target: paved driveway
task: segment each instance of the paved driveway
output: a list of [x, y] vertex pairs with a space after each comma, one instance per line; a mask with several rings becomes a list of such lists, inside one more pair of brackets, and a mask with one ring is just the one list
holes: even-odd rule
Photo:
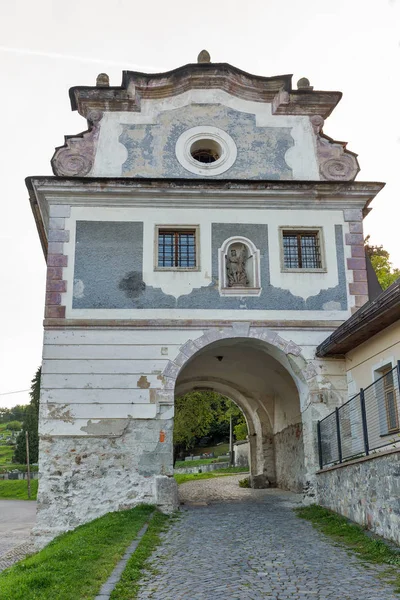
[[0, 500], [0, 570], [15, 562], [15, 558], [21, 558], [30, 548], [30, 543], [29, 538], [31, 529], [34, 525], [36, 517], [36, 502], [32, 501], [14, 500]]
[[[335, 545], [314, 529], [309, 522], [297, 518], [291, 509], [300, 501], [296, 495], [275, 490], [239, 490], [234, 478], [212, 479], [212, 502], [205, 507], [206, 494], [201, 491], [201, 481], [182, 485], [181, 495], [187, 503], [183, 509], [181, 518], [174, 523], [150, 560], [156, 571], [143, 580], [137, 600], [258, 600], [262, 599], [323, 600], [399, 600], [392, 589], [379, 581], [377, 567], [366, 567], [342, 548]], [[218, 500], [217, 486], [221, 486], [223, 501]], [[193, 484], [199, 485], [197, 494]]]

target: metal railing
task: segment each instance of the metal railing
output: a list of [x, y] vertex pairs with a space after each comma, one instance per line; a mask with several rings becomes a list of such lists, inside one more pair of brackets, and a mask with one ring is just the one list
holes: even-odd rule
[[348, 460], [368, 455], [372, 452], [381, 448], [389, 446], [400, 447], [400, 361], [398, 361], [397, 366], [384, 372], [381, 377], [365, 389], [361, 389], [359, 393], [322, 420], [317, 425], [320, 468], [344, 462]]

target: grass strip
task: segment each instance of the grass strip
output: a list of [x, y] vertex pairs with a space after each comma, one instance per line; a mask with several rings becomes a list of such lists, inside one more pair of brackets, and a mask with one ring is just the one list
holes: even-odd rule
[[143, 571], [147, 568], [148, 571], [150, 567], [146, 564], [151, 555], [160, 542], [160, 536], [161, 532], [165, 531], [173, 518], [167, 516], [157, 511], [150, 522], [147, 530], [134, 553], [130, 558], [119, 582], [114, 589], [110, 597], [113, 600], [131, 600], [136, 598], [140, 588], [140, 580], [143, 576]]
[[312, 505], [295, 509], [297, 516], [311, 522], [314, 527], [326, 535], [331, 537], [335, 541], [347, 546], [366, 562], [389, 566], [386, 570], [379, 575], [388, 581], [386, 582], [396, 586], [395, 592], [400, 593], [400, 575], [399, 571], [400, 563], [400, 549], [395, 545], [374, 537], [359, 525], [350, 521], [344, 517], [330, 510], [317, 505]]
[[[0, 480], [0, 499], [7, 499], [28, 500], [28, 495], [27, 480]], [[36, 500], [37, 496], [38, 486], [38, 480], [31, 480], [31, 500]]]
[[[212, 458], [208, 459], [203, 459], [187, 461], [176, 461], [174, 467], [175, 468], [185, 468], [196, 467], [208, 464], [216, 463], [221, 462], [216, 458]], [[229, 457], [227, 457], [225, 461], [229, 462]]]
[[114, 568], [123, 556], [127, 548], [154, 511], [154, 507], [149, 505], [141, 505], [129, 510], [110, 513], [59, 536], [41, 551], [27, 558], [0, 574], [0, 600], [78, 600], [93, 600], [103, 584], [111, 574]]
[[178, 485], [189, 481], [207, 479], [218, 477], [222, 477], [242, 473], [246, 474], [249, 472], [243, 471], [243, 467], [232, 467], [224, 469], [220, 469], [216, 471], [207, 472], [203, 473], [183, 474], [175, 474], [174, 477]]

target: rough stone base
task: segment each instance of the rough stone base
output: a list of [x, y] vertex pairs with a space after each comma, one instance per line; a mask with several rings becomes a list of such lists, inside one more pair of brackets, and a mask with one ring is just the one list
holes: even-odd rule
[[304, 448], [302, 430], [302, 423], [298, 423], [287, 427], [274, 436], [275, 450], [275, 457], [277, 484], [278, 488], [289, 490], [300, 494], [304, 489]]
[[319, 504], [347, 517], [381, 536], [400, 544], [400, 449], [380, 454], [375, 454], [366, 459], [361, 459], [339, 467], [317, 473], [317, 497]]
[[269, 480], [265, 474], [260, 474], [262, 475], [254, 475], [250, 477], [250, 480], [251, 488], [256, 489], [263, 489], [271, 487], [270, 481]]
[[164, 513], [169, 514], [175, 511], [179, 507], [178, 492], [178, 487], [174, 477], [159, 476], [155, 478], [156, 502], [157, 507]]
[[177, 494], [172, 467], [172, 420], [132, 420], [120, 437], [46, 437], [41, 439], [39, 466], [40, 476], [36, 526], [33, 532], [36, 547], [43, 547], [57, 535], [110, 512], [129, 509], [141, 503], [155, 504], [164, 512], [172, 512], [177, 506]]

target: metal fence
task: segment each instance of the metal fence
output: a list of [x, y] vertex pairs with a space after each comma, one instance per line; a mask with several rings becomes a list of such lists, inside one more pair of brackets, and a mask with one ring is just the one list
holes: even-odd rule
[[371, 451], [388, 446], [400, 446], [400, 361], [398, 361], [397, 366], [382, 372], [382, 376], [365, 389], [361, 389], [358, 394], [325, 418], [318, 422], [318, 441], [320, 468], [339, 463], [358, 457], [369, 455]]

